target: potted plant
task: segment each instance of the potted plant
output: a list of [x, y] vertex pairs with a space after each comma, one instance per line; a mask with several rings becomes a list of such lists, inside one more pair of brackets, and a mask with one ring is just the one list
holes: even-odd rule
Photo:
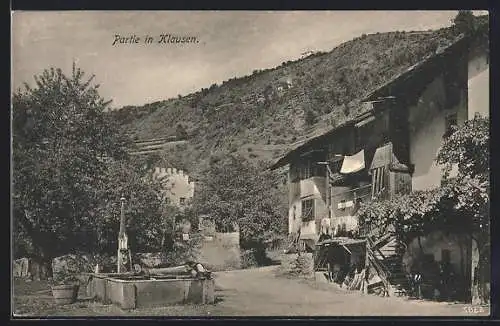
[[79, 288], [79, 280], [74, 274], [70, 274], [60, 276], [57, 280], [55, 280], [51, 287], [52, 293], [55, 300], [56, 304], [61, 305], [70, 304], [76, 302], [78, 294]]

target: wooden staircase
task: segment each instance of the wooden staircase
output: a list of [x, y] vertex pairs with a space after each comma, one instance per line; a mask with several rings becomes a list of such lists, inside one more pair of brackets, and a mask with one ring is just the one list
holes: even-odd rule
[[300, 233], [295, 233], [297, 234], [290, 234], [287, 240], [287, 243], [285, 247], [285, 253], [294, 253], [298, 252], [298, 251], [303, 248], [300, 248]]
[[378, 232], [381, 230], [375, 229], [367, 235], [368, 251], [367, 253], [371, 264], [381, 278], [389, 295], [401, 296], [408, 292], [409, 288], [408, 278], [403, 265], [404, 246], [398, 241], [395, 232]]

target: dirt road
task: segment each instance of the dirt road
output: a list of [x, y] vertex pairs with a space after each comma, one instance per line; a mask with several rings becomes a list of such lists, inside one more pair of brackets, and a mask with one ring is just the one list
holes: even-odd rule
[[348, 292], [333, 285], [311, 281], [284, 278], [275, 276], [276, 267], [259, 268], [227, 272], [221, 272], [216, 275], [217, 293], [221, 300], [210, 313], [216, 315], [290, 316], [415, 316], [462, 316], [489, 315], [485, 307], [477, 308], [475, 312], [471, 312], [470, 306], [461, 304], [426, 302], [410, 300], [399, 298], [383, 298], [371, 295], [364, 295], [357, 292]]
[[124, 311], [113, 305], [108, 305], [85, 299], [85, 292], [83, 288], [78, 302], [64, 306], [56, 306], [47, 284], [38, 282], [27, 283], [18, 281], [14, 288], [15, 313], [19, 316], [242, 316], [404, 316], [476, 316], [489, 314], [487, 307], [471, 307], [470, 305], [414, 301], [397, 298], [383, 298], [371, 295], [364, 295], [357, 292], [348, 292], [331, 284], [302, 279], [290, 279], [276, 276], [277, 266], [215, 273], [216, 291], [216, 303], [212, 305], [180, 305], [148, 309], [136, 309], [129, 311]]

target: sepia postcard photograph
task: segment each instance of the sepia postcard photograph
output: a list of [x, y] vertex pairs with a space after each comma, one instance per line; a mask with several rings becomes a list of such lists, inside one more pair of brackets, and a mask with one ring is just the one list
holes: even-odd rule
[[476, 317], [490, 315], [491, 254], [490, 249], [490, 141], [489, 12], [472, 10], [349, 11], [18, 11], [11, 12], [11, 318], [168, 317], [335, 317], [434, 316]]

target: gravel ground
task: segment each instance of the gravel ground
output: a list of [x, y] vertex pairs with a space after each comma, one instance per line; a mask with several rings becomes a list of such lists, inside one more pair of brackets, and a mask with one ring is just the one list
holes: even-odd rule
[[104, 305], [85, 298], [85, 294], [82, 290], [77, 303], [64, 306], [56, 306], [46, 282], [27, 282], [16, 280], [14, 286], [14, 316], [184, 316], [457, 316], [489, 316], [489, 307], [474, 307], [464, 304], [408, 300], [401, 298], [385, 298], [348, 291], [329, 284], [316, 282], [310, 279], [293, 279], [277, 276], [277, 266], [266, 267], [216, 273], [216, 305], [182, 305], [151, 309], [141, 309], [125, 312], [112, 305]]

